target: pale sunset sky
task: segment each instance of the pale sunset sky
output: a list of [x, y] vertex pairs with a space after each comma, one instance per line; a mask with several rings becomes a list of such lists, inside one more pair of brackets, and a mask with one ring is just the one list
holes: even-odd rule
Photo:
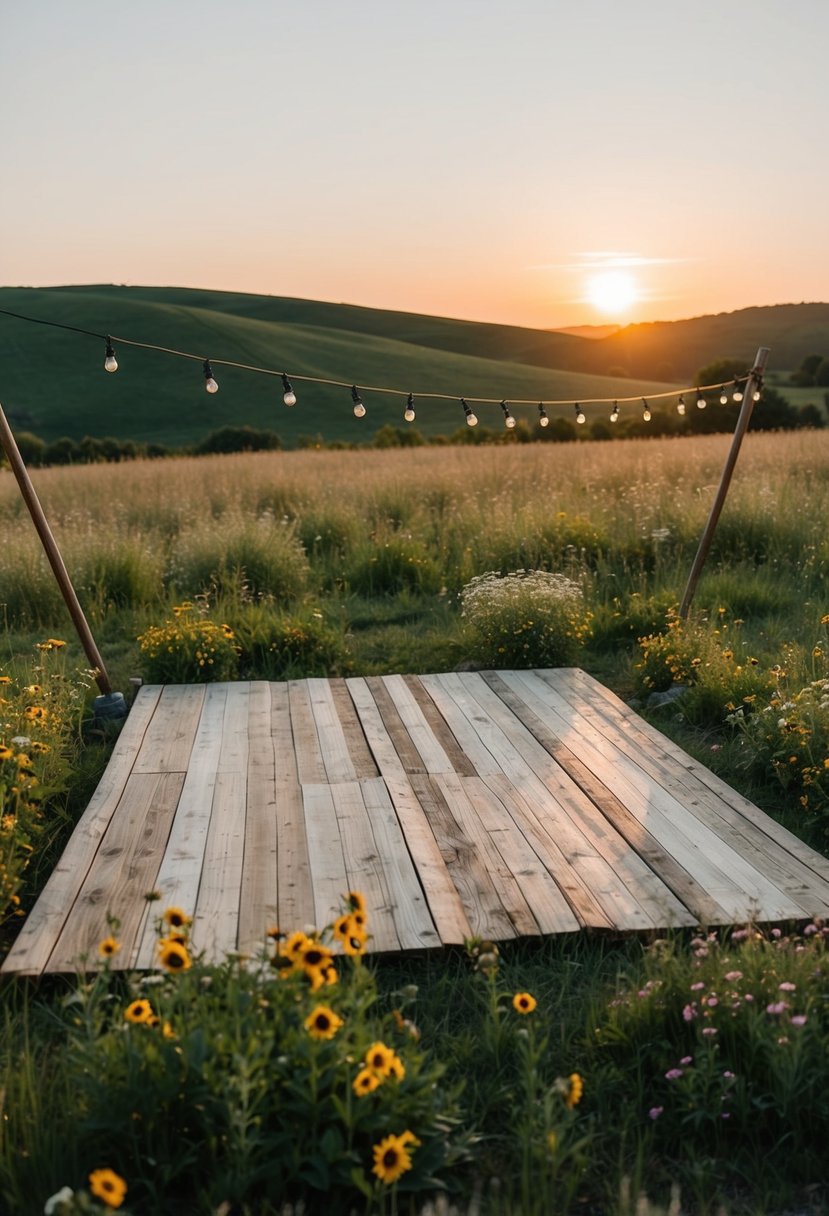
[[4, 5], [0, 26], [0, 232], [0, 285], [110, 283], [189, 286], [301, 297], [539, 327], [679, 318], [755, 305], [829, 299], [829, 88], [826, 83], [829, 13], [827, 0], [578, 0], [140, 0], [36, 0]]

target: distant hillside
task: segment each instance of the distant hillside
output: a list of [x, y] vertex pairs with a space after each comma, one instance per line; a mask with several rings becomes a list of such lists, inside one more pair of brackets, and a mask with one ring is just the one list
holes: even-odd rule
[[[690, 383], [699, 367], [724, 356], [744, 359], [748, 367], [759, 345], [771, 346], [770, 370], [795, 368], [810, 353], [829, 353], [829, 304], [780, 305], [674, 322], [633, 325], [600, 339], [567, 334], [296, 299], [178, 288], [79, 286], [37, 289], [0, 288], [0, 308], [210, 357], [260, 365], [301, 375], [409, 390], [480, 397], [578, 400], [643, 395]], [[217, 367], [220, 393], [205, 394], [200, 364], [123, 346], [117, 351], [121, 370], [114, 376], [102, 372], [103, 351], [94, 339], [0, 316], [0, 398], [16, 429], [32, 430], [46, 439], [105, 435], [175, 445], [192, 443], [219, 426], [244, 424], [276, 430], [289, 447], [303, 434], [361, 442], [386, 423], [401, 424], [403, 400], [365, 391], [366, 419], [354, 420], [347, 389], [296, 383], [299, 404], [286, 410], [279, 379]], [[448, 433], [464, 422], [460, 406], [453, 401], [418, 401], [416, 426], [426, 434]], [[482, 423], [500, 427], [503, 418], [497, 404], [476, 408]], [[512, 409], [531, 423], [538, 417], [534, 406]], [[569, 403], [557, 412], [572, 418]]]
[[[97, 287], [0, 290], [0, 308], [187, 352], [332, 380], [357, 381], [364, 390], [367, 418], [354, 420], [348, 389], [295, 382], [299, 404], [285, 408], [279, 379], [216, 366], [220, 390], [214, 397], [204, 392], [201, 364], [121, 345], [117, 350], [120, 369], [114, 376], [103, 372], [104, 347], [96, 339], [0, 316], [1, 399], [15, 429], [33, 431], [48, 441], [65, 434], [76, 439], [88, 434], [176, 445], [192, 443], [219, 426], [244, 424], [275, 430], [289, 447], [303, 434], [355, 441], [368, 440], [384, 423], [401, 424], [404, 400], [372, 393], [367, 385], [480, 397], [578, 400], [656, 392], [671, 387], [651, 381], [612, 380], [587, 373], [543, 368], [535, 359], [517, 356], [538, 353], [546, 341], [564, 351], [592, 342], [534, 331], [281, 298], [173, 289]], [[453, 401], [419, 401], [415, 425], [426, 434], [448, 433], [464, 423], [462, 408]], [[501, 427], [503, 420], [499, 405], [475, 407], [482, 423]], [[513, 407], [513, 413], [533, 423], [538, 415], [534, 407]], [[558, 412], [572, 417], [570, 404]]]
[[829, 303], [802, 303], [750, 308], [680, 321], [631, 325], [600, 341], [590, 344], [589, 357], [573, 363], [582, 370], [606, 371], [613, 367], [625, 367], [632, 376], [646, 375], [686, 381], [702, 366], [719, 358], [743, 358], [749, 367], [760, 345], [772, 348], [768, 367], [788, 370], [798, 367], [803, 359], [811, 353], [829, 354]]
[[594, 340], [598, 340], [609, 336], [618, 332], [622, 327], [617, 324], [608, 324], [604, 325], [586, 325], [563, 327], [548, 331]]

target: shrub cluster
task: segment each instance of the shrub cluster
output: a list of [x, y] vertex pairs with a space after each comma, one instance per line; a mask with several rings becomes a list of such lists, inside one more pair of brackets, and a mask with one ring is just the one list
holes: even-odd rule
[[519, 570], [504, 575], [491, 571], [474, 578], [463, 587], [460, 598], [462, 615], [467, 627], [469, 657], [482, 666], [506, 668], [556, 667], [569, 664], [590, 633], [590, 615], [584, 606], [581, 588], [572, 580], [560, 574], [536, 570]]

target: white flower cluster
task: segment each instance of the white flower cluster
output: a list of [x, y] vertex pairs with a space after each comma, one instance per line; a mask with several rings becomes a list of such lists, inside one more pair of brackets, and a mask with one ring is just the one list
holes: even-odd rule
[[471, 619], [505, 607], [513, 603], [541, 612], [555, 608], [575, 608], [582, 600], [582, 592], [577, 583], [563, 575], [544, 571], [520, 569], [504, 575], [492, 570], [470, 580], [461, 591], [461, 603], [462, 615]]

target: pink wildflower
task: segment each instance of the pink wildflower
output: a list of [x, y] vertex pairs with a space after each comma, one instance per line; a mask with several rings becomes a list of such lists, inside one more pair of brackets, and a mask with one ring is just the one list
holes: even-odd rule
[[693, 1056], [685, 1056], [679, 1061], [680, 1065], [686, 1066], [693, 1063]]
[[738, 970], [734, 970], [725, 974], [724, 979], [729, 982], [734, 982], [742, 978], [743, 978], [743, 973]]
[[651, 1120], [655, 1120], [659, 1118], [664, 1111], [664, 1107], [661, 1106], [651, 1107], [648, 1113]]
[[792, 1026], [801, 1027], [807, 1023], [808, 1019], [806, 1015], [793, 1015], [790, 1020]]
[[709, 1026], [702, 1029], [702, 1034], [706, 1036], [715, 1036], [718, 1032], [718, 1028]]
[[686, 1004], [683, 1009], [683, 1019], [687, 1022], [694, 1020], [697, 1016], [696, 1008], [692, 1005]]
[[789, 1007], [787, 1002], [781, 1000], [781, 1001], [769, 1004], [766, 1008], [767, 1013], [774, 1015], [779, 1015], [785, 1012], [785, 1010]]
[[796, 985], [791, 982], [786, 981], [779, 984], [779, 991], [792, 992], [796, 990]]
[[665, 1078], [669, 1080], [676, 1080], [683, 1076], [683, 1069], [679, 1068], [671, 1068], [665, 1074]]

